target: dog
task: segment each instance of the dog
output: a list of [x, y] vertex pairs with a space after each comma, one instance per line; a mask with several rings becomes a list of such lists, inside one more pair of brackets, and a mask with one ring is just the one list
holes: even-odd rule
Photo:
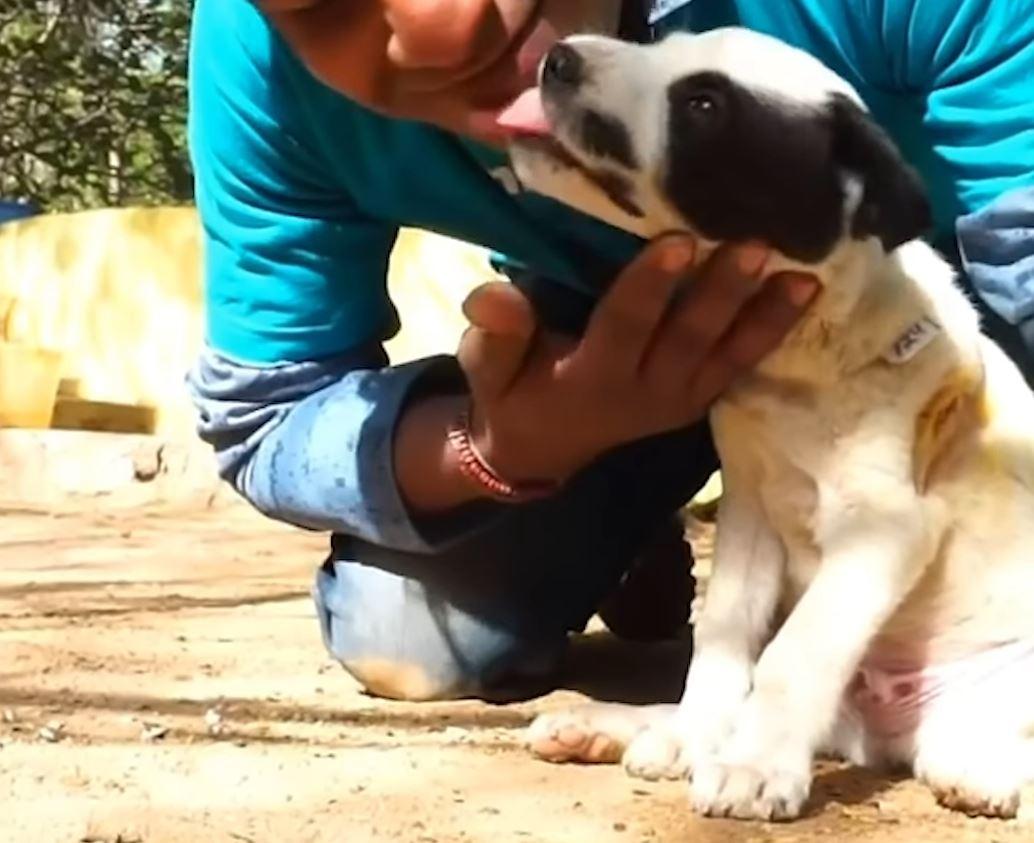
[[701, 34], [678, 34], [646, 47], [599, 36], [575, 36], [557, 44], [541, 65], [538, 87], [523, 94], [502, 119], [516, 132], [509, 155], [521, 184], [648, 239], [676, 229], [694, 234], [704, 255], [726, 241], [764, 241], [773, 251], [766, 271], [803, 270], [819, 279], [821, 293], [782, 344], [717, 402], [710, 415], [724, 475], [713, 573], [694, 632], [695, 650], [679, 705], [636, 708], [600, 705], [540, 717], [530, 728], [531, 744], [552, 760], [617, 760], [642, 777], [689, 777], [693, 807], [704, 815], [782, 821], [800, 816], [810, 793], [813, 759], [823, 753], [867, 766], [906, 765], [947, 806], [975, 815], [1015, 817], [1022, 785], [1034, 776], [1034, 400], [1015, 364], [982, 332], [977, 314], [947, 263], [922, 238], [931, 221], [922, 183], [846, 81], [801, 50], [756, 32], [731, 27]]

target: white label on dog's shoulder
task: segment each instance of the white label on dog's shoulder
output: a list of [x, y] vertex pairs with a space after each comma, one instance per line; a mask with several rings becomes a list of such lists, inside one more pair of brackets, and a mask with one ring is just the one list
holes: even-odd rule
[[884, 355], [884, 359], [893, 364], [902, 364], [912, 359], [930, 343], [941, 331], [941, 326], [930, 317], [923, 317], [908, 327], [905, 331], [894, 343], [888, 352]]

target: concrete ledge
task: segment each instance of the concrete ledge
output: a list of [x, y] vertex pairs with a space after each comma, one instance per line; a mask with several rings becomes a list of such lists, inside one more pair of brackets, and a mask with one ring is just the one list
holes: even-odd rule
[[214, 456], [205, 444], [195, 440], [173, 440], [157, 436], [78, 431], [0, 429], [0, 505], [53, 507], [73, 503], [77, 500], [102, 500], [107, 505], [138, 506], [148, 504], [171, 503], [209, 507], [236, 500], [236, 494], [217, 477]]

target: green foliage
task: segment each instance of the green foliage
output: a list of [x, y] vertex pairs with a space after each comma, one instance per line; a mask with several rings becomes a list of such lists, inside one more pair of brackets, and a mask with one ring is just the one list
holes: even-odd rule
[[191, 199], [192, 185], [186, 150], [186, 71], [190, 0], [0, 0], [0, 198], [32, 199], [50, 211], [109, 206], [178, 203]]

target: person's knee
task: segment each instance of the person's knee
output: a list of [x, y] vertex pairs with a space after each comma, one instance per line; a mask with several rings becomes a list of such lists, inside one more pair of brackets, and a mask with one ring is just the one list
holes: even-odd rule
[[[540, 619], [533, 633], [519, 620], [535, 608], [510, 601], [507, 595], [487, 594], [480, 604], [461, 589], [433, 588], [417, 580], [366, 564], [337, 560], [319, 571], [314, 592], [325, 647], [370, 694], [400, 700], [419, 701], [452, 699], [498, 693], [500, 686], [539, 680], [556, 669], [567, 638], [562, 628], [550, 635], [542, 631], [547, 621]], [[452, 591], [464, 592], [466, 600], [459, 600]]]
[[370, 694], [394, 700], [418, 702], [455, 699], [470, 694], [474, 690], [468, 680], [457, 672], [443, 676], [440, 670], [434, 670], [428, 665], [413, 661], [370, 656], [338, 659], [351, 676]]
[[527, 684], [539, 685], [554, 674], [561, 660], [566, 639], [536, 645], [508, 635], [488, 634], [482, 629], [465, 629], [466, 635], [440, 637], [427, 630], [421, 634], [388, 640], [367, 637], [350, 625], [330, 616], [324, 629], [324, 638], [328, 650], [366, 691], [378, 697], [411, 702], [452, 700], [461, 698], [494, 696], [509, 690], [517, 693]]
[[451, 699], [470, 694], [480, 679], [475, 662], [468, 664], [462, 655], [464, 641], [454, 641], [435, 624], [430, 612], [421, 610], [421, 604], [405, 600], [403, 581], [373, 569], [354, 568], [342, 569], [339, 565], [335, 574], [324, 568], [318, 575], [314, 596], [324, 644], [327, 650], [365, 690], [376, 696], [405, 701], [422, 701]]

